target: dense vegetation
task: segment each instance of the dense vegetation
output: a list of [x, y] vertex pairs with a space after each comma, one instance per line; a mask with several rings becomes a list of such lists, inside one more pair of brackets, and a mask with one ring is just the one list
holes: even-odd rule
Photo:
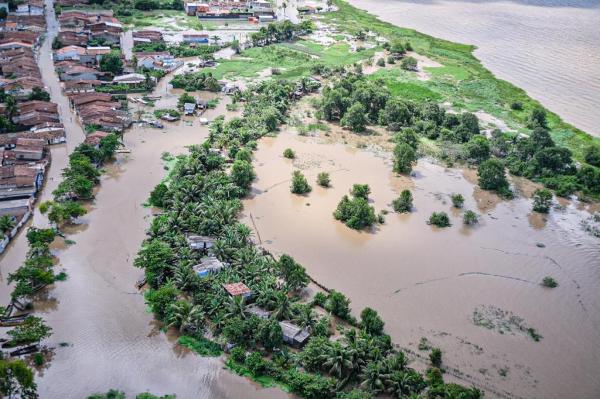
[[40, 212], [48, 214], [48, 219], [57, 226], [70, 221], [85, 214], [87, 210], [78, 202], [92, 199], [94, 186], [99, 183], [100, 172], [99, 167], [114, 156], [115, 152], [120, 145], [119, 137], [115, 134], [110, 134], [100, 140], [98, 147], [83, 143], [76, 147], [69, 157], [69, 164], [62, 172], [63, 179], [53, 193], [54, 200], [45, 202], [40, 205]]
[[[144, 268], [149, 288], [145, 298], [157, 318], [189, 337], [203, 343], [205, 331], [210, 330], [216, 342], [234, 344], [226, 365], [238, 373], [250, 376], [264, 383], [285, 385], [291, 391], [308, 398], [334, 398], [337, 392], [343, 397], [368, 397], [385, 391], [397, 397], [422, 392], [428, 385], [431, 392], [448, 397], [479, 398], [479, 391], [444, 383], [436, 369], [427, 378], [409, 367], [405, 355], [394, 349], [389, 336], [383, 332], [384, 323], [373, 309], [364, 309], [358, 322], [350, 313], [349, 300], [339, 292], [319, 293], [308, 303], [297, 294], [309, 281], [304, 268], [288, 255], [282, 255], [278, 260], [259, 251], [250, 241], [251, 231], [236, 220], [241, 207], [240, 199], [247, 193], [247, 186], [239, 182], [227, 168], [227, 159], [214, 149], [225, 150], [232, 162], [249, 161], [257, 139], [276, 129], [288, 110], [294, 86], [284, 82], [267, 81], [242, 93], [245, 103], [244, 117], [225, 121], [220, 117], [211, 124], [209, 137], [203, 145], [191, 147], [188, 155], [179, 157], [166, 182], [153, 192], [153, 204], [162, 203], [164, 213], [153, 220], [146, 239], [135, 261], [136, 266]], [[203, 254], [189, 249], [185, 237], [190, 234], [216, 237], [212, 253], [227, 266], [219, 272], [200, 278], [191, 267], [200, 262]], [[281, 320], [290, 320], [313, 334], [307, 345], [298, 353], [290, 352], [282, 342]], [[237, 297], [229, 297], [221, 285], [243, 281], [252, 291], [255, 304], [270, 312], [270, 317], [261, 319], [248, 312], [248, 303]], [[330, 340], [332, 316], [348, 322], [340, 340], [334, 342]], [[368, 185], [357, 185], [351, 190], [354, 198], [364, 200], [369, 192]], [[314, 307], [323, 308], [329, 315], [319, 316]]]
[[205, 90], [215, 92], [220, 91], [221, 87], [216, 79], [212, 75], [209, 71], [208, 73], [202, 72], [185, 72], [187, 73], [175, 75], [170, 82], [174, 88], [179, 88], [188, 91], [192, 91]]

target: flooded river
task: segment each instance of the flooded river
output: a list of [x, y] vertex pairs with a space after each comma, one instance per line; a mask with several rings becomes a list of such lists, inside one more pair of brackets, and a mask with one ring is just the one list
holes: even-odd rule
[[399, 0], [349, 0], [353, 5], [377, 15], [385, 21], [445, 39], [478, 46], [475, 54], [494, 74], [524, 89], [533, 97], [574, 125], [596, 136], [600, 136], [600, 114], [597, 110], [600, 98], [600, 2], [596, 0], [522, 0], [506, 1], [470, 0], [433, 0], [429, 1]]
[[[420, 160], [412, 178], [398, 177], [391, 172], [391, 161], [384, 151], [356, 150], [357, 139], [346, 133], [349, 145], [330, 143], [337, 134], [334, 129], [329, 137], [301, 137], [286, 129], [278, 137], [261, 139], [255, 162], [258, 179], [253, 186], [253, 197], [245, 202], [245, 221], [252, 226], [252, 219], [263, 245], [275, 253], [289, 253], [304, 265], [313, 278], [330, 288], [342, 291], [350, 297], [356, 315], [365, 306], [376, 308], [386, 322], [386, 329], [398, 343], [417, 352], [417, 345], [421, 337], [427, 337], [432, 344], [443, 349], [445, 366], [458, 369], [470, 381], [485, 387], [489, 396], [506, 393], [529, 398], [598, 398], [600, 393], [600, 384], [595, 370], [600, 361], [600, 299], [597, 294], [600, 245], [580, 229], [579, 220], [590, 214], [569, 203], [563, 211], [553, 211], [546, 220], [530, 213], [531, 201], [523, 196], [510, 201], [501, 201], [495, 196], [481, 191], [470, 182], [476, 178], [474, 172], [448, 169], [425, 160]], [[372, 232], [356, 232], [335, 221], [332, 214], [338, 202], [354, 183], [370, 184], [375, 211], [390, 210], [385, 223]], [[472, 209], [481, 215], [481, 224], [474, 228], [463, 227], [461, 210], [453, 209], [448, 196], [460, 192], [465, 198], [465, 209]], [[413, 191], [415, 208], [414, 213], [401, 215], [393, 213], [390, 204], [404, 187]], [[290, 194], [290, 174], [295, 169], [303, 170], [314, 190], [306, 197]], [[454, 226], [439, 230], [425, 223], [433, 211], [447, 211]], [[315, 185], [316, 176], [321, 170], [331, 173], [332, 187], [325, 189]], [[542, 288], [539, 283], [549, 274], [561, 284], [555, 289]], [[472, 317], [481, 315], [496, 327], [490, 329], [476, 325]], [[531, 326], [544, 337], [537, 343], [525, 332]], [[297, 158], [291, 161], [281, 155], [288, 146], [296, 152]], [[531, 187], [522, 185], [523, 192], [531, 191]]]

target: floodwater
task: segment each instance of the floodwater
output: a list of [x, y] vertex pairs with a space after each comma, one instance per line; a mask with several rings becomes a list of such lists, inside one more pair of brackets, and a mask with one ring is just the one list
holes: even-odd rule
[[377, 15], [383, 20], [404, 27], [413, 28], [421, 32], [453, 41], [477, 45], [475, 55], [497, 76], [522, 88], [551, 110], [559, 114], [564, 120], [593, 135], [600, 136], [600, 114], [597, 110], [600, 98], [600, 2], [596, 0], [510, 0], [500, 1], [478, 0], [429, 0], [425, 1], [405, 0], [349, 0], [353, 5]]
[[[476, 178], [474, 171], [447, 169], [426, 160], [420, 160], [411, 178], [395, 176], [391, 171], [391, 159], [377, 144], [387, 142], [381, 138], [359, 138], [335, 128], [328, 135], [300, 137], [288, 128], [274, 138], [263, 138], [255, 155], [257, 177], [251, 198], [245, 201], [245, 222], [255, 228], [255, 239], [275, 254], [288, 253], [302, 263], [312, 277], [327, 287], [344, 292], [351, 300], [356, 316], [365, 305], [376, 309], [386, 322], [386, 330], [400, 346], [427, 356], [416, 347], [423, 336], [444, 351], [444, 365], [464, 383], [476, 383], [491, 397], [565, 398], [596, 398], [600, 396], [600, 384], [595, 371], [600, 361], [600, 299], [597, 294], [600, 247], [597, 240], [580, 230], [579, 221], [590, 214], [569, 203], [563, 211], [553, 211], [546, 219], [530, 214], [531, 201], [523, 196], [507, 202], [480, 190], [470, 182]], [[354, 183], [370, 184], [372, 204], [377, 211], [389, 210], [385, 223], [370, 232], [356, 232], [335, 221], [332, 214], [338, 202]], [[496, 324], [510, 327], [509, 315], [521, 316], [523, 328], [534, 327], [544, 338], [535, 343], [526, 332], [514, 327], [502, 333], [473, 324], [474, 310], [483, 311]], [[449, 196], [460, 192], [465, 198], [465, 209], [472, 209], [482, 216], [478, 227], [462, 226], [462, 211], [452, 208]], [[415, 208], [412, 214], [394, 214], [390, 203], [405, 187], [412, 190]], [[301, 197], [290, 193], [290, 176], [294, 169], [302, 170], [313, 187], [311, 194]], [[439, 230], [425, 223], [433, 211], [447, 211], [454, 226]], [[315, 185], [316, 176], [321, 170], [331, 173], [332, 187], [325, 189]], [[538, 285], [546, 275], [552, 275], [561, 285], [553, 290]], [[285, 148], [292, 148], [298, 157], [292, 161], [282, 157]], [[519, 181], [521, 192], [531, 192], [531, 187]], [[348, 144], [334, 143], [346, 139]]]
[[[134, 286], [142, 271], [133, 267], [133, 262], [151, 218], [150, 209], [142, 206], [150, 192], [165, 174], [160, 157], [163, 152], [174, 154], [184, 153], [186, 145], [202, 143], [209, 130], [194, 118], [170, 124], [161, 130], [136, 126], [124, 135], [124, 144], [132, 153], [118, 155], [114, 163], [106, 166], [99, 190], [89, 212], [74, 226], [65, 228], [66, 238], [75, 242], [72, 246], [62, 242], [55, 245], [53, 251], [59, 260], [56, 271], [65, 270], [69, 278], [52, 286], [33, 304], [36, 314], [41, 315], [53, 329], [53, 334], [47, 343], [52, 350], [50, 361], [35, 374], [41, 398], [83, 398], [95, 392], [104, 392], [112, 388], [123, 390], [130, 396], [147, 390], [160, 395], [174, 393], [179, 398], [285, 398], [290, 396], [277, 389], [262, 389], [248, 380], [225, 371], [221, 359], [202, 358], [177, 345], [175, 334], [161, 332], [144, 303], [143, 297]], [[61, 169], [67, 164], [69, 152], [84, 139], [83, 132], [62, 93], [51, 62], [50, 44], [57, 27], [51, 0], [47, 2], [49, 24], [48, 38], [41, 50], [40, 64], [45, 83], [54, 101], [58, 103], [61, 117], [67, 128], [68, 144], [52, 148], [53, 158], [48, 181], [42, 195], [43, 199], [51, 198], [51, 192], [58, 183]], [[0, 299], [4, 304], [9, 300], [10, 290], [5, 281], [6, 277], [23, 262], [27, 248], [26, 238], [22, 231], [0, 259], [1, 286]], [[166, 77], [161, 81], [154, 94], [164, 94], [157, 107], [173, 107], [177, 100], [177, 92], [168, 90]], [[224, 99], [216, 109], [208, 111], [204, 116], [210, 119], [226, 112]], [[37, 226], [47, 226], [47, 220], [36, 211], [32, 223]], [[7, 329], [0, 329], [3, 336]]]

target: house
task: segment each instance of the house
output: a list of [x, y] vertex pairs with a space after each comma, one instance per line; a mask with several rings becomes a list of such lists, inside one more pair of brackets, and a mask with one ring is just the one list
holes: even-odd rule
[[23, 165], [8, 165], [6, 166], [0, 166], [0, 201], [18, 199], [25, 199], [34, 196], [43, 183], [43, 173], [42, 169], [30, 167]]
[[88, 34], [84, 32], [79, 32], [68, 30], [61, 30], [57, 36], [57, 40], [64, 46], [73, 45], [82, 46], [86, 46], [89, 40]]
[[189, 248], [193, 250], [198, 250], [205, 251], [213, 247], [215, 239], [211, 237], [205, 236], [191, 235], [186, 238]]
[[187, 115], [192, 115], [195, 113], [196, 107], [196, 103], [184, 103], [184, 114]]
[[70, 81], [65, 81], [63, 84], [64, 90], [66, 94], [86, 93], [95, 91], [94, 87], [101, 85], [104, 82], [97, 80], [72, 80]]
[[252, 0], [247, 3], [248, 7], [248, 9], [254, 13], [254, 15], [269, 13], [273, 14], [273, 8], [272, 4], [268, 1], [264, 0]]
[[309, 331], [296, 325], [289, 321], [280, 321], [279, 324], [282, 329], [283, 335], [283, 341], [292, 347], [299, 348], [305, 344], [310, 335]]
[[192, 32], [188, 33], [184, 33], [182, 34], [182, 38], [183, 42], [188, 43], [197, 43], [208, 44], [209, 40], [209, 35], [206, 33], [197, 33]]
[[163, 41], [163, 36], [161, 32], [152, 30], [145, 30], [141, 31], [134, 31], [132, 34], [134, 44], [141, 43], [155, 43]]
[[219, 273], [222, 269], [226, 267], [226, 265], [215, 257], [213, 256], [209, 256], [201, 259], [201, 263], [197, 265], [193, 266], [193, 269], [196, 274], [201, 277], [206, 277], [210, 274], [214, 274]]
[[119, 76], [114, 77], [112, 83], [115, 84], [139, 85], [146, 82], [146, 76], [141, 74], [135, 73], [129, 73], [131, 74], [127, 74]]
[[66, 142], [65, 128], [62, 123], [50, 123], [46, 122], [35, 126], [30, 129], [30, 131], [33, 136], [32, 138], [36, 138], [44, 140], [49, 145], [54, 144], [58, 144]]
[[222, 92], [228, 95], [230, 95], [236, 92], [241, 90], [233, 83], [227, 82], [223, 85], [222, 90]]
[[262, 319], [268, 319], [272, 313], [256, 305], [253, 304], [248, 306], [243, 310], [248, 314], [256, 316]]
[[90, 145], [94, 147], [99, 148], [99, 145], [102, 139], [110, 135], [111, 133], [99, 130], [94, 132], [87, 135], [84, 141], [84, 143]]
[[99, 64], [103, 56], [111, 52], [111, 48], [107, 46], [87, 46], [85, 55], [81, 58], [82, 63], [89, 65], [94, 65]]
[[99, 80], [99, 78], [105, 74], [95, 69], [83, 66], [73, 66], [68, 68], [64, 72], [60, 74], [60, 79], [64, 81], [77, 80]]
[[252, 296], [252, 292], [244, 283], [238, 282], [237, 283], [223, 284], [224, 288], [230, 296], [235, 297], [241, 297], [244, 299], [248, 299]]
[[0, 216], [8, 215], [12, 216], [17, 217], [21, 216], [32, 210], [31, 198], [24, 198], [20, 199], [17, 199], [0, 201]]
[[30, 139], [18, 138], [15, 146], [12, 151], [15, 155], [17, 161], [38, 161], [42, 159], [43, 155], [44, 147], [45, 143], [43, 139]]
[[74, 60], [79, 61], [81, 56], [86, 54], [86, 49], [82, 47], [74, 45], [68, 45], [70, 46], [63, 47], [55, 51], [54, 58], [55, 61]]

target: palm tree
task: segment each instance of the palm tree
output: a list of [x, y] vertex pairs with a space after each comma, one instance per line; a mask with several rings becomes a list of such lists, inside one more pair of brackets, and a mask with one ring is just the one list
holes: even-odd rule
[[4, 215], [0, 217], [0, 232], [1, 232], [5, 235], [11, 231], [14, 228], [15, 224], [14, 218], [10, 215]]
[[312, 329], [316, 323], [316, 314], [310, 306], [303, 305], [298, 307], [296, 312], [293, 318], [293, 320], [297, 325], [310, 331], [312, 331]]
[[387, 387], [387, 392], [397, 398], [405, 398], [410, 395], [420, 392], [426, 385], [421, 375], [413, 370], [409, 370], [405, 371], [398, 371], [394, 372], [386, 379], [385, 384]]
[[348, 352], [342, 345], [337, 342], [335, 342], [331, 347], [326, 355], [326, 359], [323, 364], [328, 373], [340, 379], [344, 379], [344, 377], [348, 375], [350, 370], [352, 370], [353, 366]]
[[361, 379], [361, 386], [376, 395], [384, 391], [385, 386], [384, 381], [385, 377], [381, 363], [377, 362], [370, 362], [363, 371], [360, 377]]
[[291, 307], [291, 302], [289, 298], [285, 292], [277, 291], [275, 298], [274, 310], [271, 316], [278, 320], [288, 319], [292, 316]]
[[233, 318], [237, 316], [244, 318], [246, 317], [245, 312], [245, 306], [244, 299], [240, 296], [234, 296], [229, 299], [227, 311], [224, 318], [228, 319]]
[[203, 323], [204, 315], [200, 306], [192, 306], [190, 302], [181, 300], [170, 305], [169, 327], [177, 327], [181, 333], [189, 332], [198, 333], [204, 329]]
[[213, 35], [211, 38], [215, 45], [218, 45], [221, 38], [217, 35]]

